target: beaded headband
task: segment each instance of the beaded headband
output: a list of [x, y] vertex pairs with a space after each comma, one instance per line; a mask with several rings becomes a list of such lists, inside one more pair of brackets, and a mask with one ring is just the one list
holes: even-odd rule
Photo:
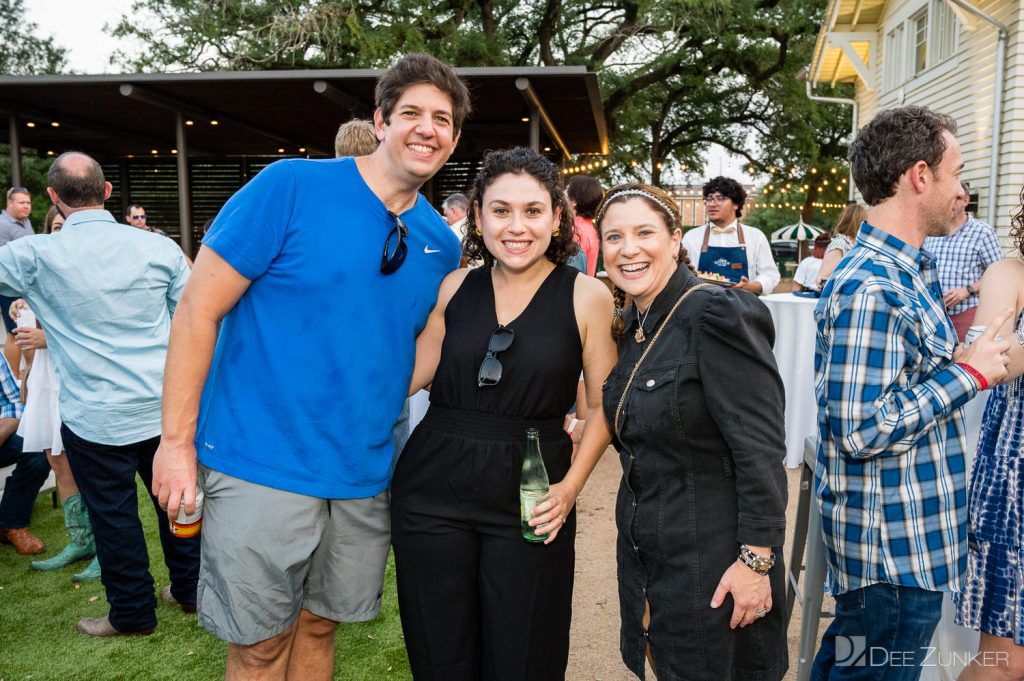
[[[674, 210], [663, 200], [651, 193], [641, 189], [630, 188], [612, 192], [605, 197], [601, 210], [595, 218], [595, 222], [600, 222], [609, 205], [611, 204], [611, 200], [620, 196], [641, 196], [653, 201], [662, 207], [671, 218], [674, 224]], [[670, 223], [669, 228], [673, 227]]]

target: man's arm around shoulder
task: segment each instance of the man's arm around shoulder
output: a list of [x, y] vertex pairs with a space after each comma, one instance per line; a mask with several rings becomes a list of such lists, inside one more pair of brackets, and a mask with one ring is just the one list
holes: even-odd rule
[[[1005, 376], [1005, 355], [999, 356], [1009, 346], [1006, 341], [994, 341], [995, 333], [987, 334], [984, 341], [956, 354], [948, 366], [918, 384], [906, 384], [902, 379], [906, 366], [913, 363], [913, 330], [908, 328], [904, 315], [879, 291], [860, 291], [837, 302], [828, 313], [830, 337], [823, 368], [825, 373], [824, 390], [831, 437], [840, 453], [851, 458], [867, 458], [881, 454], [898, 454], [909, 450], [943, 418], [976, 394], [982, 385], [970, 372], [954, 362], [967, 362], [991, 383]], [[842, 295], [837, 289], [832, 296]]]

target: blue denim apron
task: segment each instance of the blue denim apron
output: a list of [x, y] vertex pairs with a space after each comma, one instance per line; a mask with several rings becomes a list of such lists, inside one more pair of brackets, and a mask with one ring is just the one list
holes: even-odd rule
[[720, 274], [735, 283], [739, 283], [742, 277], [749, 277], [748, 262], [742, 226], [737, 223], [738, 246], [709, 246], [709, 241], [712, 225], [706, 227], [697, 268], [700, 272]]

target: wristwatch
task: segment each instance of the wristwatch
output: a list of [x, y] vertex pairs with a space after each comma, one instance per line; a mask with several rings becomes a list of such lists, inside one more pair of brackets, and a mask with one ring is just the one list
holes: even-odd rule
[[751, 550], [747, 545], [743, 544], [739, 550], [739, 560], [749, 568], [760, 575], [764, 576], [768, 574], [775, 562], [775, 554], [771, 553], [767, 556], [761, 555]]
[[975, 294], [975, 290], [972, 284], [968, 283], [965, 288], [968, 292], [969, 296], [973, 296]]

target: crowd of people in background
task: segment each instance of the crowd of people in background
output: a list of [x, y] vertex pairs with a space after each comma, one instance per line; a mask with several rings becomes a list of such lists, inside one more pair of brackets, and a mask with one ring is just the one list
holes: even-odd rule
[[[717, 176], [702, 187], [708, 223], [685, 232], [678, 204], [662, 189], [641, 183], [604, 188], [594, 177], [564, 175], [548, 157], [524, 147], [488, 152], [468, 192], [448, 195], [437, 210], [419, 192], [455, 151], [471, 111], [470, 94], [452, 68], [427, 54], [401, 57], [377, 82], [373, 120], [350, 120], [338, 129], [335, 160], [286, 159], [266, 167], [231, 198], [209, 226], [194, 263], [132, 202], [120, 224], [103, 207], [112, 190], [95, 159], [65, 152], [50, 167], [45, 235], [34, 235], [29, 190], [12, 187], [0, 217], [0, 311], [8, 333], [0, 373], [0, 466], [15, 466], [0, 501], [0, 539], [25, 556], [47, 551], [29, 528], [34, 499], [52, 469], [70, 541], [31, 569], [54, 572], [91, 559], [72, 580], [101, 579], [110, 608], [107, 617], [80, 619], [77, 629], [91, 636], [147, 635], [155, 630], [157, 597], [179, 608], [228, 645], [226, 678], [331, 679], [336, 627], [378, 615], [388, 551], [394, 547], [402, 628], [415, 679], [559, 680], [566, 676], [573, 597], [577, 498], [609, 443], [617, 450], [623, 472], [615, 510], [622, 659], [641, 679], [648, 664], [660, 679], [782, 678], [788, 669], [783, 548], [787, 505], [783, 423], [786, 398], [772, 350], [776, 333], [764, 297], [782, 280], [764, 232], [741, 221], [748, 196], [737, 180]], [[1020, 551], [1024, 348], [1024, 207], [1014, 220], [1015, 257], [1005, 260], [993, 229], [973, 216], [953, 119], [910, 105], [880, 113], [859, 132], [849, 151], [853, 178], [867, 206], [848, 204], [832, 232], [819, 236], [793, 278], [800, 293], [816, 296], [817, 494], [836, 613], [814, 662], [814, 679], [876, 678], [837, 659], [840, 641], [861, 635], [870, 645], [912, 651], [928, 645], [946, 592], [954, 592], [959, 621], [982, 632], [981, 651], [1006, 653], [998, 669], [976, 660], [961, 678], [1022, 678], [1024, 669]], [[526, 429], [536, 429], [551, 485], [547, 498], [524, 519], [518, 497]], [[172, 584], [155, 596], [136, 493], [136, 474], [149, 491]], [[969, 487], [962, 405], [992, 388]], [[200, 536], [177, 536], [168, 521], [203, 508]], [[408, 397], [430, 386], [427, 414], [411, 423]], [[921, 668], [911, 665], [885, 678], [916, 679]], [[345, 216], [325, 229], [323, 215]]]

